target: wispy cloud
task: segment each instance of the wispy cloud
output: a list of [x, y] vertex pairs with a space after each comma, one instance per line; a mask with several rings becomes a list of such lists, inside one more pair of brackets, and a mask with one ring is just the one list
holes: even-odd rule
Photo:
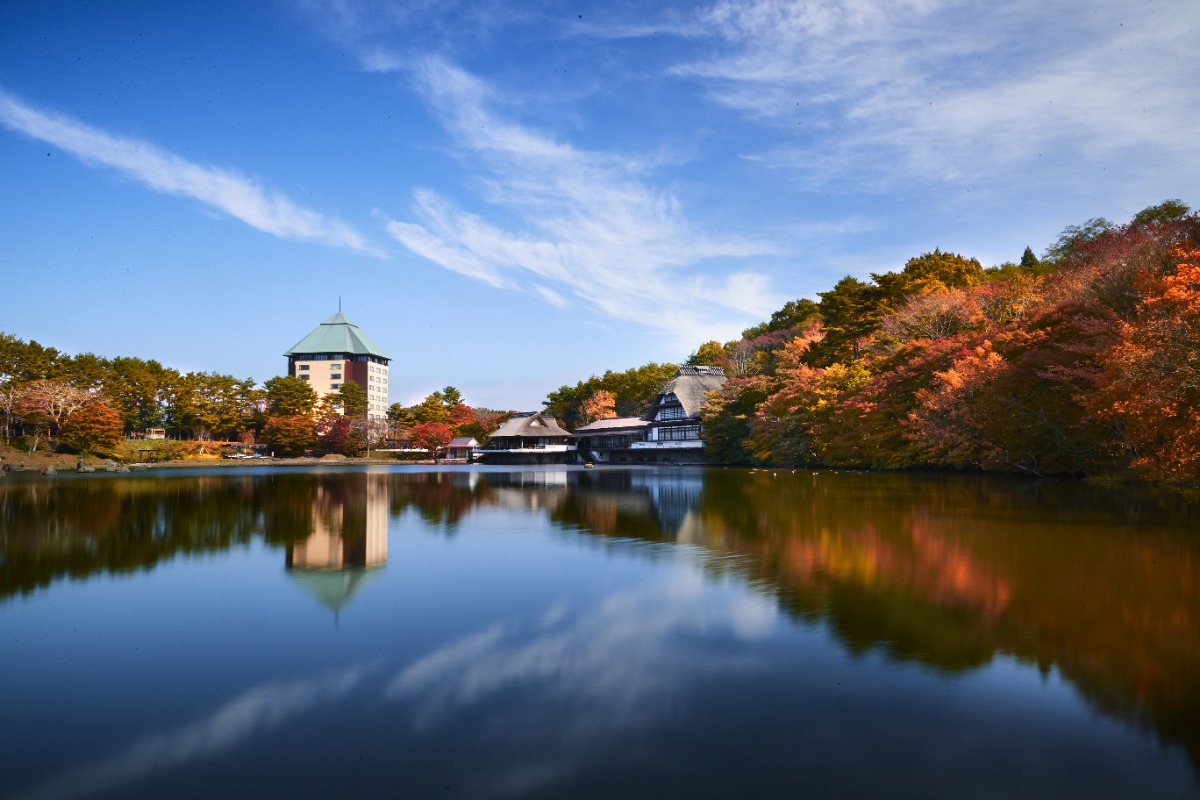
[[87, 164], [111, 168], [157, 192], [196, 200], [264, 232], [285, 239], [315, 242], [375, 256], [383, 255], [350, 226], [299, 206], [282, 194], [265, 187], [255, 180], [226, 169], [199, 165], [144, 141], [116, 136], [66, 116], [36, 108], [0, 88], [0, 124], [27, 136], [60, 148]]
[[484, 201], [513, 221], [506, 227], [464, 210], [450, 200], [427, 189], [414, 192], [413, 221], [390, 221], [388, 231], [407, 248], [447, 268], [502, 288], [526, 290], [560, 307], [570, 300], [608, 317], [635, 322], [669, 333], [686, 347], [721, 333], [732, 335], [749, 320], [759, 319], [779, 304], [765, 277], [745, 269], [722, 277], [713, 265], [719, 259], [739, 260], [770, 252], [768, 245], [742, 238], [709, 235], [688, 220], [678, 199], [652, 183], [649, 165], [631, 156], [583, 150], [497, 114], [495, 91], [475, 77], [440, 59], [427, 59], [416, 74], [417, 84], [458, 146], [460, 154], [484, 175], [477, 185]]
[[717, 45], [714, 55], [675, 66], [674, 75], [701, 80], [715, 101], [789, 131], [772, 150], [757, 155], [794, 168], [817, 186], [843, 181], [880, 184], [920, 178], [939, 182], [966, 179], [1002, 180], [1015, 164], [1042, 159], [1046, 180], [1060, 180], [1058, 169], [1078, 169], [1081, 163], [1106, 163], [1118, 168], [1122, 154], [1157, 154], [1157, 162], [1197, 164], [1200, 85], [1184, 77], [1200, 73], [1200, 52], [1193, 44], [1200, 27], [1200, 6], [1186, 2], [1146, 3], [1134, 10], [1125, 2], [997, 4], [974, 0], [819, 0], [803, 3], [785, 0], [721, 0], [701, 14], [703, 37]]

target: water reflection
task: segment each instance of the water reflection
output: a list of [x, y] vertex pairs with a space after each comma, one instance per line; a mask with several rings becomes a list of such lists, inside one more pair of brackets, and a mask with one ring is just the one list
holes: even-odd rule
[[312, 532], [308, 537], [287, 546], [286, 568], [293, 580], [320, 603], [337, 615], [387, 561], [388, 483], [384, 474], [365, 474], [342, 480], [320, 482], [315, 485], [312, 503]]
[[[153, 568], [161, 560], [260, 540], [280, 551], [291, 577], [335, 613], [354, 597], [365, 577], [387, 560], [389, 520], [415, 513], [435, 535], [455, 537], [471, 515], [495, 510], [543, 517], [561, 531], [594, 542], [624, 543], [639, 558], [660, 559], [683, 546], [702, 574], [747, 584], [798, 624], [823, 626], [851, 654], [872, 654], [946, 675], [968, 675], [1003, 655], [1063, 677], [1097, 710], [1152, 732], [1163, 742], [1182, 745], [1200, 772], [1200, 515], [1184, 495], [987, 477], [680, 470], [652, 470], [275, 473], [108, 479], [10, 480], [0, 486], [0, 599], [29, 593], [67, 579]], [[646, 660], [614, 659], [612, 653], [641, 653], [658, 668], [680, 655], [654, 650], [655, 628], [645, 602], [631, 601], [640, 614], [624, 618], [619, 599], [564, 624], [550, 614], [537, 634], [489, 624], [440, 646], [392, 675], [387, 696], [416, 704], [423, 725], [536, 678], [587, 707], [590, 724], [603, 727], [603, 711], [617, 724], [672, 697]], [[653, 599], [666, 625], [702, 600], [700, 590]]]

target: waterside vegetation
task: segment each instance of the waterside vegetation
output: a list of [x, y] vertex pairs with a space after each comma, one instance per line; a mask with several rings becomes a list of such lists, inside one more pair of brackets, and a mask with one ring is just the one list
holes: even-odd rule
[[[711, 397], [703, 415], [703, 433], [710, 461], [727, 465], [815, 466], [878, 469], [941, 468], [1018, 472], [1034, 475], [1100, 476], [1193, 484], [1200, 481], [1200, 217], [1179, 200], [1170, 200], [1146, 209], [1121, 226], [1101, 218], [1067, 228], [1039, 259], [1028, 247], [1019, 261], [986, 268], [976, 259], [937, 250], [910, 259], [900, 270], [871, 275], [869, 282], [849, 275], [817, 298], [794, 300], [734, 341], [701, 344], [686, 363], [720, 365], [730, 379]], [[626, 373], [609, 373], [551, 393], [545, 405], [563, 419], [578, 420], [607, 393], [619, 394], [630, 376], [673, 366], [652, 364]]]

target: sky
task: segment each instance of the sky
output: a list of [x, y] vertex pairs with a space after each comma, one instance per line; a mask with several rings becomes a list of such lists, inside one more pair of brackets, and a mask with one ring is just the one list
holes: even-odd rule
[[606, 371], [681, 360], [707, 340], [731, 340], [788, 301], [826, 291], [843, 276], [899, 270], [910, 257], [941, 247], [993, 265], [1043, 251], [1064, 228], [1101, 216], [1117, 222], [1168, 198], [1200, 207], [1200, 4], [1194, 0], [712, 0], [708, 2], [375, 0], [38, 2], [0, 3], [0, 331], [70, 352], [154, 359], [169, 367], [266, 379], [287, 371], [283, 353], [339, 308], [391, 356], [391, 401], [409, 404], [452, 384], [472, 406], [536, 411], [549, 391]]

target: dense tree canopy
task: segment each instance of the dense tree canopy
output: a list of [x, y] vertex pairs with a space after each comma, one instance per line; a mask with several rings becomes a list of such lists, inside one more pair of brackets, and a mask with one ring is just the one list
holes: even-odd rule
[[[1158, 480], [1200, 482], [1200, 240], [1200, 218], [1177, 200], [1143, 210], [1126, 226], [1098, 218], [1066, 229], [1040, 262], [1027, 247], [1020, 262], [984, 270], [977, 260], [938, 250], [910, 259], [900, 271], [873, 275], [870, 283], [848, 275], [820, 297], [818, 322], [773, 339], [769, 322], [748, 330], [742, 340], [725, 344], [716, 360], [732, 377], [703, 413], [703, 433], [711, 457], [720, 463], [814, 464], [885, 468], [931, 465], [1048, 474], [1132, 473]], [[790, 304], [778, 315], [794, 318], [797, 305]]]

